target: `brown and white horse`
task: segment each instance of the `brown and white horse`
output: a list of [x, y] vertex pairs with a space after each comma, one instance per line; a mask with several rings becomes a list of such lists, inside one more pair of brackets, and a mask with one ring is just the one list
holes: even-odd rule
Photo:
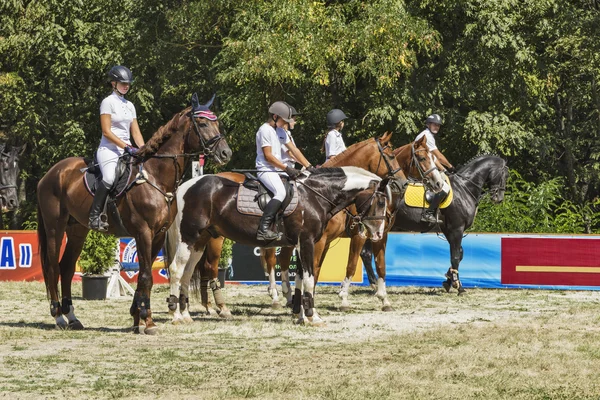
[[[153, 284], [151, 270], [153, 261], [164, 244], [164, 234], [175, 218], [177, 207], [172, 201], [192, 156], [204, 153], [211, 156], [218, 164], [224, 164], [230, 159], [232, 152], [220, 132], [218, 122], [212, 112], [206, 112], [212, 101], [204, 105], [199, 105], [195, 94], [192, 98], [192, 107], [179, 112], [165, 125], [159, 129], [140, 151], [136, 165], [132, 165], [134, 177], [143, 169], [145, 183], [130, 182], [124, 194], [117, 199], [119, 221], [109, 215], [109, 233], [119, 236], [124, 228], [128, 236], [134, 236], [137, 245], [139, 262], [138, 284], [130, 310], [134, 324], [134, 331], [149, 334], [155, 334], [158, 328], [151, 318], [150, 295]], [[59, 328], [83, 329], [81, 322], [76, 318], [72, 301], [71, 283], [75, 270], [75, 265], [88, 232], [88, 216], [93, 197], [89, 194], [84, 182], [85, 160], [80, 157], [72, 157], [60, 161], [51, 168], [38, 183], [37, 191], [38, 205], [38, 234], [42, 267], [47, 291], [51, 301], [50, 312]], [[67, 237], [66, 249], [59, 261], [59, 253], [65, 232]], [[59, 278], [61, 280], [62, 305], [58, 288]]]

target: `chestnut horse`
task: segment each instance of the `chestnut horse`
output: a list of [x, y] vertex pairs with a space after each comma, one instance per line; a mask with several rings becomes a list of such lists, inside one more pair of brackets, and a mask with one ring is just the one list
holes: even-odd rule
[[[199, 105], [196, 94], [192, 98], [192, 105], [174, 116], [167, 124], [160, 128], [140, 150], [131, 175], [140, 178], [130, 181], [124, 193], [115, 201], [119, 212], [109, 215], [109, 234], [133, 236], [137, 245], [139, 264], [138, 284], [130, 311], [134, 324], [134, 332], [153, 334], [157, 333], [157, 326], [152, 320], [150, 296], [153, 283], [151, 271], [153, 261], [163, 245], [165, 233], [175, 218], [177, 207], [172, 201], [182, 180], [184, 172], [192, 157], [202, 154], [210, 155], [217, 163], [224, 164], [230, 159], [232, 152], [221, 134], [216, 116], [208, 110], [212, 100], [204, 105]], [[72, 301], [71, 283], [75, 270], [75, 265], [88, 232], [88, 216], [93, 197], [87, 191], [84, 181], [85, 160], [80, 157], [72, 157], [60, 161], [51, 168], [38, 183], [38, 231], [40, 254], [46, 287], [51, 301], [50, 312], [59, 328], [83, 329], [81, 322], [76, 318]], [[67, 243], [62, 257], [59, 262], [60, 247], [66, 232]], [[62, 304], [59, 300], [58, 282], [61, 278]]]
[[[202, 304], [209, 313], [213, 312], [207, 293], [208, 282], [216, 281], [218, 270], [218, 263], [220, 256], [223, 237], [210, 240], [198, 267], [189, 269], [173, 260], [169, 267], [171, 294], [167, 300], [169, 304], [169, 309], [173, 316], [173, 323], [186, 322], [192, 322], [191, 317], [187, 309], [190, 283], [195, 292], [200, 291]], [[386, 133], [382, 137], [369, 139], [351, 146], [341, 154], [336, 157], [339, 165], [358, 166], [376, 174], [381, 177], [388, 177], [395, 180], [390, 186], [399, 190], [406, 180], [404, 175], [396, 161], [390, 144], [392, 133]], [[217, 296], [219, 289], [212, 284], [213, 292], [220, 316], [225, 317], [229, 316], [221, 296]], [[278, 300], [273, 269], [271, 275], [271, 286], [269, 286], [269, 294]], [[291, 304], [291, 291], [288, 277], [283, 280], [288, 284], [283, 289]], [[231, 173], [222, 173], [218, 175], [234, 180], [242, 175]], [[175, 252], [179, 243], [167, 243], [167, 249], [171, 247], [171, 252]], [[339, 213], [332, 220], [344, 219]], [[169, 241], [174, 241], [171, 235]], [[287, 274], [287, 269], [282, 273]], [[347, 159], [345, 163], [340, 161]]]
[[[441, 191], [443, 180], [423, 137], [419, 141], [408, 144], [398, 148], [393, 151], [397, 163], [407, 176], [409, 180], [418, 180], [423, 182], [434, 191]], [[356, 269], [360, 252], [367, 238], [360, 234], [355, 230], [347, 230], [346, 226], [350, 222], [341, 214], [337, 220], [333, 219], [328, 226], [319, 248], [321, 252], [320, 261], [315, 270], [315, 278], [317, 282], [321, 266], [333, 240], [340, 237], [349, 237], [351, 240], [345, 278], [339, 295], [343, 300], [347, 295], [351, 281]], [[379, 262], [377, 271], [379, 276], [376, 295], [382, 303], [382, 311], [393, 311], [387, 296], [385, 280], [385, 250], [387, 242], [387, 233], [394, 221], [397, 203], [393, 201], [389, 205], [387, 225], [382, 240], [373, 243], [373, 250]], [[283, 278], [289, 276], [283, 272], [288, 270], [293, 252], [293, 248], [282, 248], [279, 257], [282, 274], [282, 289], [287, 285]], [[276, 261], [275, 253], [270, 250], [265, 253], [265, 261], [270, 278], [274, 283], [274, 275], [271, 279]], [[347, 162], [358, 162], [355, 160], [345, 160], [337, 157], [323, 165], [343, 165]], [[403, 191], [392, 193], [395, 199], [403, 197]], [[347, 310], [347, 302], [342, 301], [341, 310]]]
[[[357, 223], [363, 224], [374, 240], [382, 238], [388, 203], [391, 197], [391, 190], [387, 190], [388, 179], [382, 181], [377, 175], [355, 167], [313, 169], [306, 171], [296, 180], [299, 199], [296, 209], [283, 219], [283, 238], [266, 244], [270, 247], [283, 246], [294, 246], [298, 248], [302, 266], [297, 275], [293, 309], [300, 323], [319, 324], [323, 322], [314, 308], [313, 292], [314, 282], [315, 243], [319, 241], [329, 220], [344, 208], [349, 213], [348, 206], [355, 203], [357, 214], [353, 216]], [[201, 258], [211, 238], [227, 237], [239, 243], [256, 246], [265, 246], [265, 242], [255, 239], [260, 216], [241, 214], [236, 207], [239, 183], [218, 175], [210, 175], [193, 179], [183, 184], [177, 199], [180, 212], [167, 237], [167, 253], [176, 254], [174, 258], [178, 265], [186, 265], [186, 269], [192, 270]], [[219, 287], [218, 280], [209, 282], [211, 286]], [[229, 311], [222, 307], [221, 314]], [[217, 304], [222, 303], [217, 297]]]

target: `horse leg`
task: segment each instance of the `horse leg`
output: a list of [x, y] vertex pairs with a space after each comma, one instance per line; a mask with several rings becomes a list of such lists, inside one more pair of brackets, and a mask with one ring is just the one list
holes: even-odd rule
[[360, 255], [362, 261], [371, 287], [373, 290], [377, 290], [378, 286], [377, 285], [377, 276], [376, 276], [372, 266], [373, 255], [372, 240], [368, 239], [362, 249]]
[[377, 290], [376, 295], [382, 302], [382, 311], [393, 311], [392, 307], [387, 296], [386, 285], [385, 280], [386, 274], [385, 253], [387, 241], [387, 231], [381, 240], [377, 242], [372, 243], [372, 247], [375, 258], [376, 265], [378, 277], [377, 284]]
[[314, 273], [314, 246], [311, 240], [309, 239], [302, 242], [301, 250], [302, 272], [302, 289], [303, 293], [302, 298], [302, 308], [306, 317], [303, 322], [313, 326], [320, 326], [324, 324], [324, 322], [320, 317], [316, 311], [314, 303], [315, 276]]
[[67, 238], [67, 242], [63, 256], [60, 262], [62, 298], [62, 313], [67, 316], [68, 324], [69, 329], [80, 330], [84, 328], [82, 324], [76, 317], [74, 312], [74, 308], [72, 304], [72, 295], [71, 291], [72, 279], [74, 275], [76, 262], [81, 252], [88, 233], [89, 229], [82, 225], [78, 224], [76, 225], [68, 226], [66, 230]]
[[359, 255], [362, 248], [364, 244], [366, 239], [361, 238], [360, 235], [353, 235], [351, 238], [350, 249], [349, 253], [347, 266], [346, 271], [346, 276], [343, 282], [339, 295], [342, 301], [340, 308], [341, 311], [348, 311], [350, 308], [350, 304], [348, 300], [349, 290], [350, 285], [353, 277], [356, 271]]
[[275, 248], [260, 248], [260, 261], [265, 273], [269, 278], [269, 285], [267, 289], [268, 293], [272, 300], [271, 308], [275, 309], [280, 309], [281, 305], [279, 299], [276, 283], [275, 272], [276, 259], [275, 252]]
[[[295, 248], [293, 247], [284, 247], [281, 248], [279, 260], [280, 260], [281, 281], [282, 293], [286, 300], [286, 307], [292, 307], [292, 298], [293, 298], [289, 276], [289, 269], [291, 261]], [[273, 266], [275, 265], [276, 261], [273, 261]]]
[[[302, 278], [304, 273], [302, 266], [302, 260], [298, 251], [297, 264], [297, 268], [295, 278], [295, 286], [294, 293], [292, 297], [292, 313], [297, 323], [302, 323], [304, 316], [304, 311], [302, 307], [302, 294], [303, 282]], [[299, 245], [296, 249], [299, 250]]]
[[138, 251], [139, 269], [138, 282], [130, 310], [134, 322], [133, 327], [134, 333], [153, 335], [158, 332], [158, 328], [152, 319], [151, 305], [150, 300], [153, 283], [152, 270], [152, 264], [161, 247], [164, 245], [164, 233], [156, 235], [152, 241], [152, 234], [150, 230], [145, 230], [137, 234], [135, 238]]
[[220, 317], [225, 319], [229, 319], [233, 318], [231, 313], [226, 305], [218, 277], [218, 266], [221, 255], [224, 238], [210, 239], [205, 250], [207, 254], [204, 269], [209, 277], [208, 285], [209, 285], [213, 293], [215, 304], [218, 308], [218, 312]]
[[[50, 313], [55, 320], [57, 328], [64, 329], [69, 325], [62, 315], [62, 308], [59, 299], [58, 283], [60, 275], [59, 258], [61, 246], [67, 223], [68, 215], [61, 215], [60, 208], [58, 199], [50, 199], [53, 201], [39, 202], [38, 213], [38, 233], [43, 274], [48, 296], [50, 297]], [[50, 207], [54, 201], [57, 207]]]
[[[180, 282], [180, 289], [179, 304], [181, 312], [181, 318], [184, 323], [191, 323], [193, 320], [189, 311], [189, 292], [190, 284], [196, 285], [197, 280], [200, 280], [200, 286], [202, 286], [203, 272], [201, 266], [196, 273], [200, 275], [198, 279], [193, 279], [196, 268], [203, 255], [204, 251], [197, 251], [182, 245], [182, 249], [181, 253], [177, 252], [179, 257], [178, 262], [185, 266]], [[202, 304], [207, 304], [207, 296], [206, 287], [204, 287], [204, 291], [202, 294]]]
[[169, 313], [172, 317], [172, 323], [176, 325], [182, 322], [183, 318], [181, 314], [181, 309], [184, 309], [187, 304], [187, 301], [184, 302], [184, 306], [180, 308], [180, 301], [182, 300], [179, 296], [181, 288], [181, 279], [186, 265], [179, 263], [176, 255], [169, 266], [169, 275], [170, 295], [167, 299]]
[[447, 293], [452, 287], [456, 288], [459, 296], [466, 292], [461, 283], [459, 277], [459, 265], [463, 258], [462, 237], [462, 232], [455, 234], [448, 234], [447, 237], [450, 246], [451, 266], [444, 276], [448, 279], [442, 284]]

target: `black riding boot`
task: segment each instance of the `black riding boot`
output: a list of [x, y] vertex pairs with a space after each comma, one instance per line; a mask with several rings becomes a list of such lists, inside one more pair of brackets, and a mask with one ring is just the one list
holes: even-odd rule
[[432, 198], [429, 202], [429, 208], [422, 214], [421, 221], [422, 222], [432, 223], [437, 224], [441, 223], [441, 221], [437, 219], [437, 210], [442, 200], [446, 197], [447, 193], [443, 191], [439, 191], [441, 192], [434, 194]]
[[90, 211], [89, 216], [89, 223], [88, 228], [103, 232], [107, 231], [108, 223], [102, 220], [101, 215], [104, 210], [105, 205], [107, 197], [109, 192], [109, 188], [106, 188], [105, 184], [101, 182], [96, 189], [96, 191]]
[[280, 207], [282, 203], [281, 201], [272, 198], [265, 208], [264, 213], [259, 223], [259, 227], [256, 236], [258, 240], [269, 241], [277, 240], [281, 239], [281, 233], [277, 233], [269, 229], [270, 228]]

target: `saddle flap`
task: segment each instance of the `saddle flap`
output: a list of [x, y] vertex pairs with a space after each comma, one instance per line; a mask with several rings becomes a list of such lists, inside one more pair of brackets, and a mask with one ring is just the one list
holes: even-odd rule
[[[109, 194], [110, 197], [115, 198], [121, 196], [124, 192], [131, 177], [132, 172], [131, 157], [129, 154], [125, 154], [117, 161], [115, 180]], [[94, 196], [97, 186], [102, 182], [102, 173], [94, 156], [94, 160], [85, 158], [87, 169], [83, 177], [86, 188], [91, 195]]]
[[[237, 198], [237, 209], [240, 213], [249, 215], [262, 216], [264, 207], [266, 206], [272, 197], [272, 193], [265, 188], [262, 184], [259, 185], [257, 190], [253, 188], [248, 188], [245, 182], [239, 186]], [[298, 192], [296, 189], [296, 182], [284, 181], [287, 193], [286, 198], [282, 204], [283, 216], [285, 217], [291, 214], [296, 210], [298, 203]]]

